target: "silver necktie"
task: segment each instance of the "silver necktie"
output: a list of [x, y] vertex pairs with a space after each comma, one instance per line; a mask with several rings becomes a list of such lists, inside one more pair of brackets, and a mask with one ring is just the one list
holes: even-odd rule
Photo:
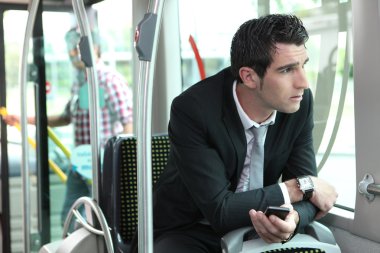
[[263, 187], [263, 177], [264, 171], [263, 173], [264, 163], [264, 151], [265, 135], [267, 126], [260, 126], [259, 128], [253, 127], [251, 129], [252, 133], [253, 131], [254, 138], [251, 156], [250, 171], [249, 186], [249, 190], [261, 188]]

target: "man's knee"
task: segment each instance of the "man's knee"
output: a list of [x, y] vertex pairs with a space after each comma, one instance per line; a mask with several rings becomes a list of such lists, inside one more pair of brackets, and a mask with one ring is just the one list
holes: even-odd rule
[[172, 234], [169, 235], [164, 235], [156, 239], [154, 245], [154, 252], [157, 253], [175, 253], [179, 252], [184, 253], [204, 253], [209, 252], [205, 250], [203, 245], [198, 241], [186, 235]]
[[221, 252], [220, 239], [214, 234], [203, 234], [198, 231], [190, 230], [192, 231], [187, 231], [171, 232], [160, 236], [155, 240], [154, 247], [154, 253], [175, 253], [179, 252], [184, 253], [217, 253]]

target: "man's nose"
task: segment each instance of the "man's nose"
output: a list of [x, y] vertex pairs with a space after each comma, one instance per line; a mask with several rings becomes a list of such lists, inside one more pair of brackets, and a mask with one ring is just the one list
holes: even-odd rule
[[295, 80], [295, 87], [297, 88], [301, 88], [305, 89], [309, 88], [309, 83], [307, 79], [306, 73], [304, 69], [301, 69], [298, 74]]

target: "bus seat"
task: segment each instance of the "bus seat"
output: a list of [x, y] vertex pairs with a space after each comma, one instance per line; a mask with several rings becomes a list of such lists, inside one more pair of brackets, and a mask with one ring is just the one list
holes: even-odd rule
[[[104, 154], [103, 165], [99, 175], [99, 205], [103, 212], [109, 226], [114, 247], [116, 252], [128, 252], [131, 241], [137, 227], [137, 166], [136, 137], [129, 135], [120, 135], [109, 139], [105, 147]], [[157, 181], [167, 162], [170, 148], [170, 144], [167, 134], [157, 134], [152, 137], [152, 180], [154, 184]]]
[[244, 238], [248, 232], [252, 231], [252, 227], [245, 227], [234, 230], [224, 235], [221, 241], [222, 249], [222, 253], [252, 253], [289, 252], [308, 253], [312, 252], [317, 253], [339, 253], [341, 252], [340, 248], [336, 242], [333, 233], [325, 226], [318, 222], [314, 221], [305, 228], [305, 233], [296, 235], [288, 242], [284, 244], [276, 243], [269, 244], [260, 239], [253, 239], [245, 241]]
[[75, 230], [71, 235], [60, 241], [56, 241], [49, 244], [45, 245], [40, 249], [39, 253], [88, 253], [105, 252], [104, 240], [98, 235], [90, 232], [84, 228], [80, 228]]
[[[136, 137], [129, 135], [120, 135], [109, 139], [105, 147], [103, 165], [99, 175], [99, 205], [102, 210], [109, 226], [114, 247], [116, 252], [120, 252], [127, 253], [137, 227], [137, 168]], [[305, 230], [305, 234], [298, 234], [290, 241], [285, 244], [278, 243], [274, 244], [266, 244], [263, 240], [259, 239], [244, 241], [244, 235], [253, 228], [251, 227], [246, 227], [235, 230], [228, 233], [222, 238], [221, 242], [223, 253], [266, 252], [315, 252], [340, 253], [340, 248], [336, 243], [333, 235], [329, 229], [323, 225], [317, 222], [312, 222]], [[152, 135], [152, 176], [153, 184], [157, 181], [161, 173], [164, 169], [166, 165], [170, 149], [170, 142], [167, 134]]]
[[[105, 252], [114, 253], [114, 248], [112, 244], [112, 240], [107, 223], [103, 214], [96, 201], [88, 197], [81, 197], [75, 201], [70, 210], [64, 224], [63, 231], [63, 239], [46, 244], [40, 248], [39, 253], [103, 253]], [[71, 226], [74, 216], [76, 219], [76, 226], [74, 226], [72, 234], [68, 232], [71, 231]], [[79, 210], [79, 209], [83, 206], [85, 210], [85, 218]]]

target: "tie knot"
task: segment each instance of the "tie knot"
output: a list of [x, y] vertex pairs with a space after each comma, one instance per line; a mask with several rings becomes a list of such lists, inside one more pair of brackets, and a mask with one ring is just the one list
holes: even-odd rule
[[267, 126], [261, 126], [257, 128], [253, 126], [251, 129], [254, 136], [254, 142], [259, 144], [262, 145], [263, 143], [264, 138], [267, 128]]

